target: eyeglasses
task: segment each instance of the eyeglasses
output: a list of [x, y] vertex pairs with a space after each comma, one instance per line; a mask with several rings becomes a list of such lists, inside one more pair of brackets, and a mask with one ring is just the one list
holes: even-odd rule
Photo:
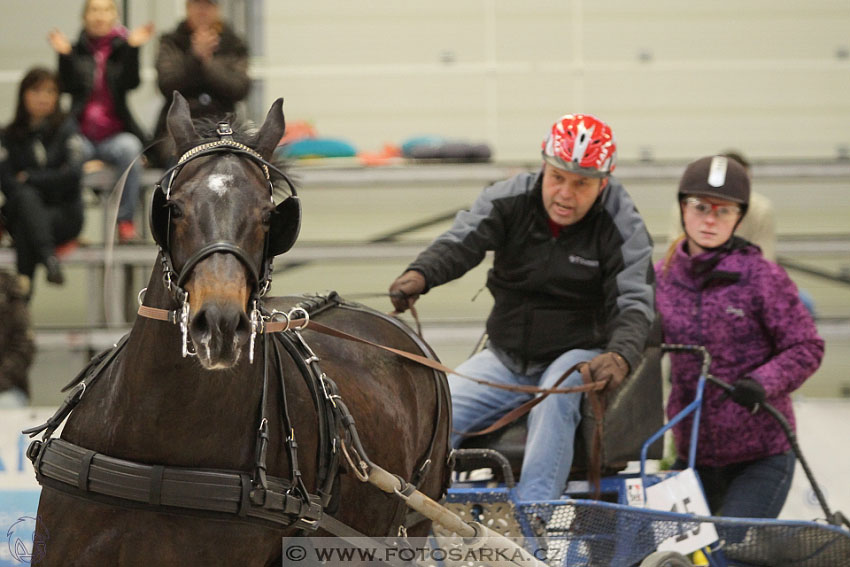
[[720, 205], [707, 202], [695, 197], [688, 197], [685, 201], [686, 206], [693, 212], [702, 217], [708, 216], [714, 210], [717, 219], [723, 221], [735, 219], [741, 214], [741, 208], [736, 205]]

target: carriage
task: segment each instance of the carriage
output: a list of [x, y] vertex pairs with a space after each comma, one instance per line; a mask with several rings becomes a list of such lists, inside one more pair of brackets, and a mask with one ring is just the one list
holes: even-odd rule
[[[297, 239], [301, 213], [297, 193], [286, 174], [269, 161], [284, 128], [281, 100], [276, 101], [256, 135], [248, 136], [228, 122], [193, 125], [185, 99], [175, 92], [167, 123], [179, 150], [180, 161], [165, 172], [152, 197], [151, 232], [160, 250], [132, 330], [113, 348], [97, 356], [68, 386], [69, 395], [49, 421], [26, 432], [36, 438], [27, 450], [43, 488], [35, 537], [41, 544], [33, 565], [277, 565], [284, 554], [281, 541], [307, 534], [332, 534], [354, 544], [388, 546], [375, 538], [401, 536], [401, 542], [435, 533], [429, 540], [467, 548], [511, 550], [492, 564], [632, 565], [645, 559], [660, 543], [711, 522], [722, 528], [719, 520], [639, 509], [628, 499], [664, 477], [610, 475], [599, 485], [617, 501], [575, 500], [527, 503], [512, 500], [510, 465], [498, 450], [449, 451], [450, 403], [444, 370], [427, 344], [398, 320], [331, 294], [268, 298], [274, 256], [287, 251]], [[661, 425], [627, 407], [630, 380], [619, 399], [609, 401], [609, 411], [586, 417], [586, 422], [611, 432], [630, 424]], [[453, 461], [467, 461], [480, 468], [482, 459], [502, 475], [500, 483], [467, 481], [449, 488]], [[602, 437], [584, 436], [587, 443], [599, 443], [608, 463], [623, 459]], [[846, 551], [848, 534], [827, 530], [831, 538], [823, 547]], [[659, 348], [645, 358], [643, 375], [652, 378]], [[825, 531], [812, 523], [797, 531]], [[274, 197], [282, 186], [284, 198], [276, 205]], [[644, 463], [655, 439], [644, 446]]]

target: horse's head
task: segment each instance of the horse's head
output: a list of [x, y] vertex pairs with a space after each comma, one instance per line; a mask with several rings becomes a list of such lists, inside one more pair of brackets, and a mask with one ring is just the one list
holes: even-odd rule
[[271, 259], [294, 245], [300, 223], [300, 206], [294, 194], [275, 207], [272, 195], [274, 174], [286, 179], [269, 161], [285, 127], [281, 98], [274, 103], [257, 135], [240, 141], [228, 123], [219, 123], [211, 134], [195, 131], [185, 99], [176, 92], [168, 114], [168, 128], [182, 156], [173, 170], [166, 173], [167, 187], [155, 190], [151, 216], [152, 233], [160, 247], [167, 282], [185, 314], [186, 340], [190, 340], [202, 366], [209, 369], [226, 369], [236, 365], [253, 331], [251, 319], [257, 298], [268, 289]]

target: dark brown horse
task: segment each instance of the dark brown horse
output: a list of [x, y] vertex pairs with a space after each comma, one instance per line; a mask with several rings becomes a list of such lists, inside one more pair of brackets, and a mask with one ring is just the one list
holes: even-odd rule
[[[186, 338], [179, 325], [139, 316], [121, 350], [113, 357], [96, 382], [89, 384], [61, 433], [64, 440], [103, 455], [145, 465], [237, 472], [256, 480], [256, 444], [261, 400], [266, 402], [269, 438], [265, 471], [270, 477], [289, 478], [291, 461], [285, 443], [286, 417], [280, 404], [282, 383], [297, 444], [303, 484], [311, 493], [317, 492], [318, 430], [320, 415], [300, 368], [289, 355], [274, 359], [265, 398], [263, 370], [268, 344], [262, 334], [251, 340], [253, 303], [264, 280], [266, 259], [281, 249], [280, 234], [294, 241], [295, 232], [279, 223], [299, 222], [295, 215], [281, 215], [272, 202], [264, 162], [269, 159], [285, 128], [280, 99], [273, 105], [261, 129], [252, 137], [239, 139], [239, 132], [217, 134], [238, 142], [210, 154], [192, 155], [177, 168], [168, 190], [155, 197], [154, 233], [169, 261], [155, 263], [143, 304], [180, 314], [181, 302], [163, 280], [172, 267], [189, 299]], [[91, 500], [83, 491], [44, 486], [39, 507], [39, 532], [48, 537], [41, 565], [258, 565], [280, 565], [281, 538], [294, 533], [296, 528], [246, 520], [234, 514], [207, 514], [176, 509]], [[438, 499], [448, 486], [447, 460], [449, 421], [448, 403], [433, 371], [375, 348], [317, 333], [308, 327], [302, 334], [353, 415], [363, 448], [373, 462], [409, 481], [429, 457], [432, 465], [420, 483], [420, 490]], [[328, 511], [331, 516], [370, 536], [396, 535], [400, 520], [400, 500], [358, 480], [342, 458]], [[432, 357], [432, 353], [394, 320], [352, 304], [335, 302], [312, 319], [369, 340]], [[197, 134], [184, 100], [176, 94], [168, 119], [169, 129], [182, 153], [217, 139], [212, 132]], [[259, 300], [265, 311], [289, 309], [298, 299]], [[183, 344], [197, 356], [182, 356]], [[251, 151], [239, 150], [243, 141]]]

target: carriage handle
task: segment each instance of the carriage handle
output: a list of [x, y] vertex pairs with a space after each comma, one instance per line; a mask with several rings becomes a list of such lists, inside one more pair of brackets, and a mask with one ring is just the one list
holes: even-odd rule
[[646, 464], [649, 447], [671, 429], [686, 417], [693, 413], [694, 417], [691, 430], [688, 460], [688, 468], [694, 468], [695, 464], [697, 441], [704, 389], [711, 362], [711, 355], [705, 347], [698, 345], [670, 344], [661, 344], [661, 352], [694, 352], [702, 356], [702, 361], [695, 399], [690, 403], [646, 441], [642, 444], [640, 462], [640, 474], [644, 489], [647, 485]]
[[[661, 344], [662, 352], [694, 352], [702, 355], [702, 361], [695, 399], [682, 410], [664, 426], [644, 443], [641, 450], [640, 473], [644, 491], [647, 486], [646, 463], [649, 446], [660, 438], [670, 429], [693, 412], [694, 420], [692, 425], [688, 459], [688, 468], [694, 468], [698, 433], [705, 383], [709, 382], [727, 392], [732, 390], [733, 386], [709, 374], [711, 355], [705, 347], [697, 345], [669, 344]], [[795, 433], [784, 415], [769, 403], [763, 402], [760, 407], [773, 417], [783, 430], [796, 457], [803, 469], [828, 523], [832, 525], [850, 527], [850, 521], [839, 511], [831, 511], [820, 487], [816, 481], [812, 471], [803, 455]]]

